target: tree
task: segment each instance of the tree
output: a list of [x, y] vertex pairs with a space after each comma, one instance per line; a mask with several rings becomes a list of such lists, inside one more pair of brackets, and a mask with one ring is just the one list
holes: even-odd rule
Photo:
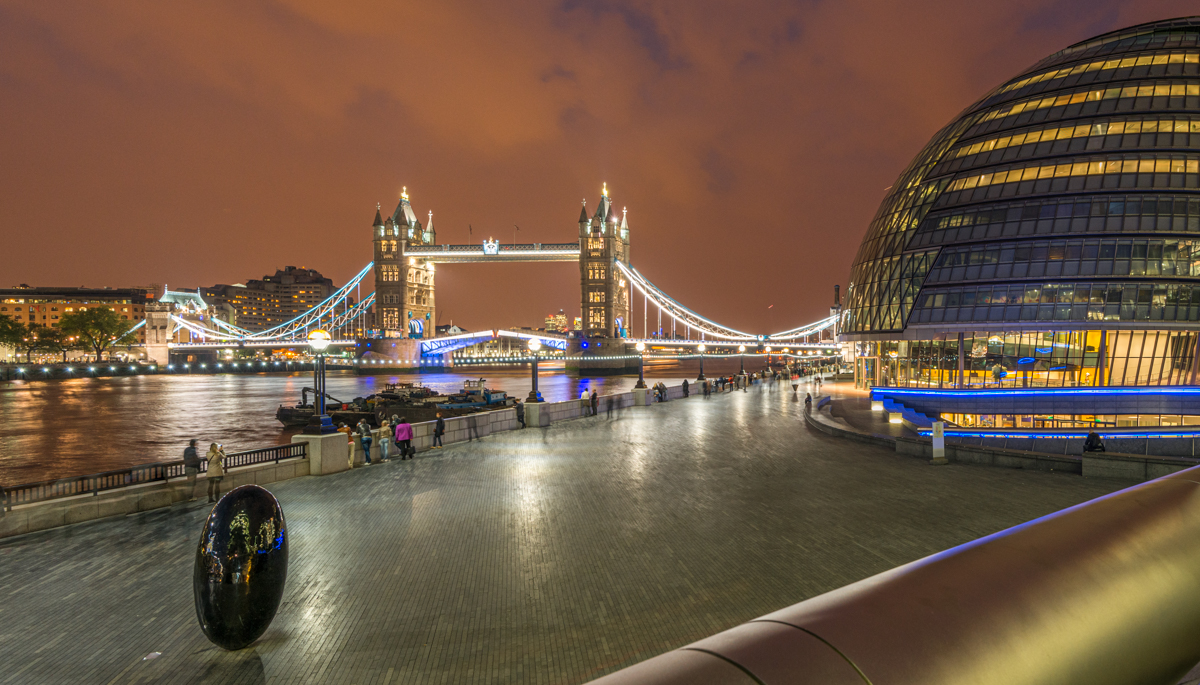
[[7, 315], [0, 314], [0, 347], [11, 347], [19, 350], [22, 346], [23, 340], [26, 336], [27, 329], [23, 323]]
[[123, 345], [136, 343], [135, 335], [130, 332], [132, 325], [129, 321], [121, 319], [117, 313], [107, 308], [98, 307], [65, 314], [60, 321], [59, 329], [68, 336], [75, 336], [80, 346], [91, 350], [95, 353], [97, 362], [101, 361], [105, 350], [115, 345]]
[[21, 337], [15, 341], [14, 346], [18, 352], [22, 352], [26, 354], [26, 362], [31, 364], [31, 356], [33, 352], [43, 347], [44, 343], [41, 334], [44, 328], [34, 322], [27, 325], [21, 324]]
[[81, 348], [78, 336], [73, 335], [65, 331], [60, 327], [38, 327], [39, 348], [52, 352], [61, 353], [63, 363], [67, 362], [67, 351]]

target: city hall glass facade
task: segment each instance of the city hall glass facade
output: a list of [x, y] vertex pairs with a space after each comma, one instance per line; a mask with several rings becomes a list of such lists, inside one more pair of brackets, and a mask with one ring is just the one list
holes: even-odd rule
[[1197, 382], [1197, 332], [1200, 328], [1200, 16], [1141, 25], [1103, 35], [1055, 53], [984, 96], [933, 137], [888, 191], [853, 261], [851, 284], [839, 331], [854, 351], [857, 384], [926, 387], [1018, 387], [1187, 384]]

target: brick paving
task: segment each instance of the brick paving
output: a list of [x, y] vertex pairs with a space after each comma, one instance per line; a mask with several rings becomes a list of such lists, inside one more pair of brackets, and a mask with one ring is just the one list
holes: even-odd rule
[[259, 643], [231, 654], [207, 643], [196, 622], [191, 587], [193, 554], [207, 506], [199, 503], [41, 532], [0, 542], [0, 683], [578, 683], [883, 570], [1132, 484], [1060, 474], [953, 465], [937, 467], [878, 448], [829, 437], [806, 428], [790, 392], [755, 390], [675, 402], [505, 434], [339, 475], [281, 482], [268, 486], [280, 500], [291, 530], [291, 566], [283, 606]]

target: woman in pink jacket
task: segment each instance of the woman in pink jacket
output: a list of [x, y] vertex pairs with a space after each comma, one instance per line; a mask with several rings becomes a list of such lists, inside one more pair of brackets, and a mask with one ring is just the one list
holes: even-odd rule
[[395, 428], [395, 440], [401, 455], [401, 460], [410, 459], [415, 452], [411, 447], [411, 441], [413, 437], [412, 425], [408, 422], [406, 417], [401, 417]]

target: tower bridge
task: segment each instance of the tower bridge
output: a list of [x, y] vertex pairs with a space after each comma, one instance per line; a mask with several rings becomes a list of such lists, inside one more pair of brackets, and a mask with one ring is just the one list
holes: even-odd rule
[[[626, 347], [638, 342], [687, 348], [704, 343], [713, 348], [788, 346], [799, 351], [829, 353], [836, 350], [836, 311], [820, 321], [768, 335], [741, 331], [706, 318], [672, 298], [632, 266], [630, 256], [631, 231], [626, 210], [617, 210], [605, 183], [595, 210], [590, 213], [584, 199], [577, 223], [577, 240], [569, 243], [503, 243], [489, 238], [476, 245], [438, 243], [432, 211], [421, 222], [405, 188], [394, 211], [386, 218], [378, 205], [372, 227], [373, 260], [347, 283], [310, 311], [265, 331], [252, 332], [197, 310], [166, 302], [146, 307], [147, 356], [166, 364], [170, 352], [235, 347], [291, 347], [304, 345], [309, 331], [320, 327], [333, 331], [336, 347], [355, 347], [357, 354], [415, 363], [417, 368], [434, 369], [452, 364], [451, 352], [504, 336], [537, 337], [546, 347], [566, 351], [569, 368], [575, 365], [596, 373], [626, 373]], [[493, 330], [436, 337], [436, 274], [440, 265], [480, 263], [533, 263], [570, 262], [579, 264], [581, 329], [572, 336]], [[375, 291], [358, 300], [356, 296], [368, 274], [374, 277]], [[640, 323], [642, 337], [634, 337]], [[641, 322], [633, 317], [640, 308]]]

